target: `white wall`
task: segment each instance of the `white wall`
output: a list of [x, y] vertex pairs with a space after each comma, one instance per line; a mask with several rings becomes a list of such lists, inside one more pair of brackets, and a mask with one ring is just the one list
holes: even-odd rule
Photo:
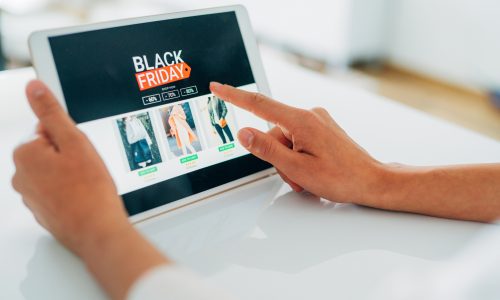
[[391, 31], [387, 46], [387, 54], [389, 59], [396, 63], [439, 78], [456, 83], [480, 87], [500, 86], [500, 1], [496, 0], [392, 0]]
[[385, 55], [388, 39], [390, 38], [388, 30], [390, 23], [390, 1], [386, 0], [351, 0], [350, 14], [349, 23], [350, 21], [349, 36], [349, 61], [377, 59]]
[[[311, 56], [316, 56], [336, 65], [343, 65], [353, 60], [385, 57], [398, 64], [447, 81], [474, 87], [500, 87], [500, 0], [309, 0], [305, 1], [277, 0], [182, 0], [174, 3], [189, 8], [240, 3], [245, 5], [248, 9], [256, 31], [261, 36], [282, 44]], [[172, 4], [174, 0], [157, 0]]]
[[[181, 10], [233, 4], [244, 4], [249, 11], [255, 31], [261, 39], [284, 47], [292, 51], [323, 60], [335, 66], [346, 66], [352, 59], [376, 57], [385, 46], [385, 39], [380, 37], [383, 30], [386, 0], [313, 0], [301, 1], [279, 0], [150, 0], [144, 1], [122, 0], [0, 0], [0, 5], [7, 3], [16, 4], [17, 10], [21, 10], [20, 4], [50, 2], [59, 3], [59, 7], [71, 5], [71, 9], [33, 9], [21, 14], [7, 13], [0, 18], [4, 53], [10, 59], [24, 64], [30, 60], [27, 45], [27, 36], [35, 29], [73, 25], [83, 23]], [[68, 11], [78, 11], [86, 3], [85, 18], [81, 18], [80, 14], [69, 14]], [[27, 9], [32, 7], [29, 5], [21, 5]]]
[[[130, 16], [239, 3], [247, 6], [255, 29], [259, 36], [307, 55], [323, 59], [334, 65], [344, 65], [355, 59], [368, 59], [383, 56], [398, 64], [447, 81], [479, 87], [500, 87], [500, 0], [310, 0], [304, 1], [282, 0], [153, 0], [145, 1], [121, 0], [95, 1], [99, 4], [90, 11], [89, 21]], [[19, 17], [16, 22], [6, 14], [1, 20], [3, 28], [8, 28], [6, 22], [12, 21], [8, 29], [3, 32], [3, 47], [10, 56], [21, 61], [29, 59], [26, 43], [26, 36], [36, 27], [69, 25], [78, 22], [51, 15], [47, 12]], [[22, 0], [27, 1], [64, 1], [60, 0]], [[72, 3], [85, 0], [71, 0]], [[8, 0], [15, 3], [20, 0]], [[119, 5], [112, 2], [121, 1]], [[145, 5], [152, 2], [156, 5]]]
[[[350, 5], [352, 0], [331, 0], [327, 1], [321, 0], [294, 1], [286, 0], [184, 0], [176, 3], [178, 5], [188, 9], [236, 4], [243, 4], [248, 9], [254, 29], [259, 36], [291, 49], [314, 57], [323, 58], [334, 64], [345, 64], [349, 54], [348, 33], [350, 22]], [[168, 3], [174, 0], [158, 0]]]

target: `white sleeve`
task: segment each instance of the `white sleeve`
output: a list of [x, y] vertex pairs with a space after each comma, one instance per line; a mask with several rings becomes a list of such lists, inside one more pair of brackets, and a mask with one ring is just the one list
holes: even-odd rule
[[174, 265], [163, 265], [155, 268], [147, 272], [136, 281], [128, 293], [127, 300], [177, 300], [181, 299], [186, 300], [236, 300], [236, 298], [232, 297], [227, 293], [208, 284], [201, 278], [194, 273], [182, 267]]
[[397, 300], [418, 300], [422, 299], [431, 300], [453, 299], [458, 300], [500, 300], [500, 229], [491, 227], [491, 229], [483, 232], [467, 247], [450, 260], [445, 262], [431, 270], [411, 273], [407, 272], [399, 272], [385, 282], [372, 299]]

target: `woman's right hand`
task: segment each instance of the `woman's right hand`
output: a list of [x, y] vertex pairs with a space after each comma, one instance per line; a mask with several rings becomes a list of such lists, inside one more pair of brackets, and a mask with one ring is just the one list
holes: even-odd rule
[[211, 83], [210, 87], [212, 92], [220, 98], [244, 109], [276, 125], [273, 129], [265, 133], [253, 128], [244, 128], [239, 131], [238, 136], [240, 143], [254, 155], [274, 165], [284, 180], [296, 191], [306, 190], [318, 196], [337, 202], [350, 202], [363, 204], [365, 198], [375, 196], [379, 191], [380, 181], [384, 176], [384, 165], [375, 160], [346, 134], [323, 108], [315, 108], [310, 111], [292, 107], [273, 100], [263, 95], [240, 90], [230, 86], [216, 83]]

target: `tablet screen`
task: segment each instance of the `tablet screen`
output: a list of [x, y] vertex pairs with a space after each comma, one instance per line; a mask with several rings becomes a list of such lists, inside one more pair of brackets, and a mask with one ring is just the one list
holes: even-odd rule
[[190, 196], [271, 167], [251, 155], [235, 140], [239, 128], [250, 126], [266, 130], [266, 123], [249, 113], [222, 101], [209, 92], [209, 81], [218, 81], [251, 91], [257, 89], [236, 16], [234, 12], [212, 14], [159, 21], [49, 37], [49, 41], [68, 111], [79, 127], [90, 139], [107, 165], [128, 211], [132, 215]]

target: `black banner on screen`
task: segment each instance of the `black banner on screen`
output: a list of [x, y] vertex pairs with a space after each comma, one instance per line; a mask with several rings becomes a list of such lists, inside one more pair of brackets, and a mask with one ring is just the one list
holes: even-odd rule
[[89, 121], [183, 100], [210, 93], [209, 81], [217, 81], [237, 86], [254, 83], [254, 79], [237, 21], [235, 12], [215, 14], [152, 22], [66, 35], [50, 37], [49, 41], [69, 113], [77, 123]]

